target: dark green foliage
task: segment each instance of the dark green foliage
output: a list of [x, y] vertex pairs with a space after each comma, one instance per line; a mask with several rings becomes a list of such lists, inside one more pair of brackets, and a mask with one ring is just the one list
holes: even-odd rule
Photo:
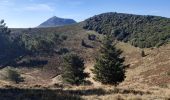
[[57, 54], [62, 55], [68, 53], [70, 51], [66, 48], [60, 48], [58, 52], [57, 50]]
[[62, 40], [66, 40], [67, 38], [67, 36], [66, 35], [62, 35], [61, 38]]
[[0, 91], [0, 100], [82, 100], [80, 96], [81, 95], [76, 94], [75, 91], [71, 91], [59, 89], [51, 89], [37, 88], [39, 89], [35, 88], [1, 88]]
[[[32, 29], [18, 29], [20, 30], [14, 29], [10, 29], [13, 30], [10, 34], [10, 31], [5, 25], [4, 21], [1, 21], [0, 24], [0, 66], [4, 67], [7, 66], [16, 66], [17, 62], [23, 58], [26, 57], [30, 56], [34, 57], [41, 56], [51, 56], [54, 54], [55, 50], [59, 48], [59, 46], [63, 41], [67, 39], [67, 35], [65, 35], [65, 34], [61, 36], [59, 31], [54, 30], [46, 28], [48, 29], [41, 28], [43, 29], [36, 28]], [[66, 52], [68, 51], [63, 51]]]
[[88, 74], [84, 72], [85, 67], [84, 64], [84, 60], [77, 55], [73, 54], [68, 54], [64, 56], [64, 59], [63, 72], [62, 76], [64, 81], [69, 83], [71, 84], [78, 85], [84, 82], [84, 80], [88, 75]]
[[88, 48], [94, 48], [92, 46], [84, 42], [86, 41], [82, 40], [81, 43], [82, 46]]
[[24, 47], [26, 51], [32, 53], [46, 53], [53, 52], [54, 45], [59, 43], [62, 41], [59, 39], [59, 35], [55, 34], [51, 34], [53, 33], [47, 35], [43, 34], [39, 35], [40, 34], [22, 34], [20, 37], [20, 43], [21, 41], [20, 45], [22, 45], [23, 49]]
[[13, 39], [10, 35], [10, 31], [5, 25], [4, 20], [3, 20], [1, 21], [0, 22], [0, 66], [8, 63], [13, 61], [14, 59], [18, 57], [23, 53], [21, 48], [20, 48], [16, 42], [17, 39]]
[[16, 67], [20, 66], [18, 67], [22, 66], [20, 67], [25, 67], [32, 68], [30, 67], [34, 68], [37, 67], [35, 68], [41, 67], [49, 63], [48, 62], [47, 60], [33, 59], [25, 59], [23, 60], [18, 63], [14, 63], [13, 66], [11, 63], [11, 66]]
[[125, 77], [125, 66], [123, 65], [124, 59], [121, 55], [122, 51], [118, 49], [117, 50], [113, 44], [112, 46], [112, 41], [110, 37], [108, 35], [104, 40], [100, 50], [100, 56], [96, 58], [96, 64], [94, 65], [94, 69], [92, 69], [92, 73], [93, 72], [95, 76], [94, 77], [95, 80], [100, 82], [104, 84], [111, 84], [116, 85], [123, 81]]
[[141, 51], [141, 56], [144, 57], [146, 56], [144, 50]]
[[89, 34], [88, 37], [88, 39], [93, 41], [96, 40], [96, 35], [92, 34]]
[[1, 20], [0, 23], [0, 53], [4, 52], [9, 49], [10, 49], [11, 43], [10, 36], [9, 38], [10, 33], [10, 29], [9, 31], [8, 28], [4, 25], [6, 25], [4, 22], [4, 20]]
[[168, 42], [170, 37], [170, 19], [168, 18], [161, 17], [155, 16], [145, 16], [128, 14], [116, 13], [103, 13], [105, 14], [101, 14], [88, 19], [85, 21], [86, 23], [84, 26], [85, 29], [94, 30], [101, 34], [113, 34], [114, 38], [121, 41], [128, 42], [129, 42], [134, 46], [142, 48], [146, 48], [153, 47], [157, 46], [158, 47]]
[[86, 47], [86, 44], [84, 40], [82, 40], [81, 43], [82, 46]]
[[[4, 20], [0, 21], [0, 66], [5, 66], [14, 65], [17, 59], [21, 57], [22, 58], [25, 56], [45, 55], [46, 54], [51, 55], [54, 53], [54, 49], [59, 47], [56, 46], [58, 45], [64, 40], [68, 37], [66, 36], [62, 37], [57, 33], [49, 33], [47, 34], [42, 32], [38, 33], [41, 30], [34, 28], [36, 29], [26, 29], [20, 32], [26, 32], [24, 33], [16, 34], [16, 35], [12, 33], [13, 34], [10, 34], [10, 30], [6, 27], [4, 21], [2, 21]], [[36, 34], [31, 34], [34, 33]]]

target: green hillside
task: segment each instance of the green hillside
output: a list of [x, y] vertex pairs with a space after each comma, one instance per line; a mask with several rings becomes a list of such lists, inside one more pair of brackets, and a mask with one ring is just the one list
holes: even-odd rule
[[159, 46], [163, 44], [168, 42], [170, 38], [170, 19], [168, 18], [161, 17], [157, 16], [149, 16], [137, 15], [118, 13], [105, 13], [103, 14], [97, 15], [88, 19], [85, 21], [86, 23], [84, 26], [84, 28], [90, 30], [94, 30], [99, 33], [102, 34], [111, 34], [118, 40], [126, 42], [130, 42], [133, 45], [137, 47], [143, 48], [147, 48], [152, 47]]

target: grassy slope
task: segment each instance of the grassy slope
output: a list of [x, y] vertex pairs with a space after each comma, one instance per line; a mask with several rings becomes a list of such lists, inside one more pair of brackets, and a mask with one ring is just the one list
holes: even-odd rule
[[[67, 40], [66, 40], [59, 45], [57, 45], [55, 49], [64, 48], [70, 49], [69, 50], [70, 52], [74, 52], [78, 54], [85, 59], [85, 62], [89, 62], [94, 61], [94, 57], [95, 57], [97, 52], [95, 52], [99, 46], [99, 42], [89, 41], [87, 35], [93, 33], [97, 34], [95, 32], [91, 31], [87, 31], [82, 28], [82, 24], [78, 24], [76, 25], [72, 25], [63, 27], [51, 28], [37, 28], [29, 30], [27, 29], [12, 29], [13, 31], [12, 33], [16, 35], [15, 32], [18, 32], [20, 35], [23, 31], [23, 33], [36, 34], [43, 34], [54, 33], [63, 34], [67, 36]], [[46, 61], [48, 61], [48, 63], [42, 67], [41, 66], [36, 69], [33, 68], [37, 66], [31, 67], [29, 69], [25, 68], [28, 66], [18, 66], [22, 73], [24, 73], [27, 77], [25, 78], [31, 81], [25, 81], [29, 83], [28, 84], [32, 83], [33, 84], [37, 84], [36, 79], [36, 78], [39, 79], [40, 83], [45, 84], [49, 83], [49, 77], [50, 78], [54, 77], [59, 74], [58, 69], [61, 66], [62, 62], [62, 58], [60, 55], [56, 54], [52, 55], [54, 56], [43, 56], [31, 57], [31, 59], [38, 59]], [[87, 48], [82, 46], [81, 43], [83, 39], [87, 44], [88, 44], [94, 48]], [[41, 81], [41, 80], [45, 80], [45, 81]], [[28, 70], [31, 69], [30, 71]], [[28, 83], [23, 83], [26, 84]], [[28, 58], [30, 58], [29, 56]], [[26, 59], [25, 57], [24, 59]], [[47, 79], [48, 81], [46, 81]], [[23, 68], [20, 68], [21, 67]], [[35, 77], [32, 77], [33, 76]]]
[[[137, 48], [125, 43], [119, 42], [116, 46], [124, 51], [123, 55], [126, 57], [126, 64], [130, 64], [130, 66], [127, 70], [126, 76], [127, 76], [126, 80], [117, 87], [121, 89], [117, 92], [104, 93], [104, 95], [99, 95], [99, 93], [95, 92], [91, 95], [89, 91], [85, 91], [85, 90], [92, 89], [101, 89], [105, 91], [109, 91], [113, 90], [113, 86], [105, 86], [93, 81], [92, 77], [88, 79], [94, 83], [90, 86], [77, 87], [77, 88], [70, 86], [72, 87], [63, 87], [65, 91], [66, 90], [73, 90], [77, 91], [79, 90], [84, 93], [89, 93], [89, 95], [79, 95], [86, 99], [99, 99], [97, 98], [106, 99], [120, 98], [129, 99], [134, 99], [140, 98], [144, 99], [148, 98], [153, 99], [157, 96], [156, 98], [162, 99], [163, 98], [170, 98], [170, 86], [169, 88], [170, 80], [170, 67], [169, 69], [170, 63], [169, 59], [170, 55], [170, 45], [168, 44], [159, 48], [149, 49], [144, 49], [147, 55], [146, 57], [141, 57], [140, 52], [141, 54], [141, 49]], [[60, 46], [62, 47], [66, 47], [73, 51], [77, 53], [85, 59], [86, 65], [86, 71], [90, 73], [91, 74], [90, 76], [93, 76], [90, 71], [94, 63], [94, 58], [97, 54], [98, 46], [99, 48], [99, 43], [97, 42], [90, 41], [86, 38], [88, 33], [98, 34], [92, 31], [88, 31], [81, 28], [81, 24], [77, 25], [55, 28], [41, 29], [40, 31], [47, 33], [50, 31], [50, 32], [67, 33], [68, 37], [68, 39]], [[15, 86], [19, 87], [26, 87], [26, 88], [34, 86], [35, 87], [41, 85], [39, 86], [48, 87], [55, 83], [54, 82], [53, 78], [56, 74], [54, 70], [54, 68], [56, 68], [61, 65], [59, 65], [60, 59], [58, 55], [55, 55], [51, 57], [46, 57], [42, 59], [48, 59], [49, 63], [42, 68], [35, 69], [33, 68], [20, 68], [18, 69], [22, 74], [25, 78], [25, 82]], [[88, 48], [81, 46], [81, 40], [84, 39], [86, 43], [92, 46], [94, 46], [94, 48]], [[145, 91], [143, 95], [140, 95], [140, 93], [134, 94], [136, 93], [130, 91], [138, 91]], [[11, 83], [7, 83], [3, 81], [1, 82], [2, 86], [2, 87], [6, 85], [11, 85]], [[147, 91], [152, 92], [152, 94], [147, 94]], [[130, 92], [126, 92], [129, 90]]]

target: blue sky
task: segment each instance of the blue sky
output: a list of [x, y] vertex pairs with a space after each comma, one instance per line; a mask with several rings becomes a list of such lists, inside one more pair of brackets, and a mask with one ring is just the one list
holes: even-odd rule
[[102, 13], [107, 12], [114, 12], [127, 13], [145, 15], [154, 15], [168, 17], [170, 18], [170, 0], [0, 0], [0, 19], [4, 19], [7, 24], [8, 27], [13, 28], [22, 28], [35, 27], [37, 26], [44, 21], [53, 16], [56, 16], [66, 18], [70, 18], [74, 19], [79, 22], [84, 20], [89, 17]]

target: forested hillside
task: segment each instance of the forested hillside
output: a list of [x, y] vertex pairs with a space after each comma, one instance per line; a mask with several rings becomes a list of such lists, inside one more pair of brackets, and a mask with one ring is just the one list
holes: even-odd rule
[[[34, 56], [50, 55], [54, 53], [55, 52], [57, 52], [55, 48], [65, 40], [67, 39], [67, 36], [64, 34], [66, 33], [61, 33], [51, 30], [55, 30], [55, 28], [49, 29], [42, 29], [38, 28], [32, 29], [30, 28], [26, 29], [11, 29], [11, 30], [5, 26], [5, 24], [3, 20], [0, 23], [0, 62], [0, 66], [2, 66], [13, 65], [16, 61], [17, 60], [26, 56]], [[58, 47], [57, 50], [59, 49]], [[12, 32], [10, 31], [12, 30]]]
[[126, 42], [129, 42], [134, 46], [142, 48], [156, 47], [164, 44], [168, 42], [170, 38], [170, 19], [168, 18], [161, 17], [157, 16], [147, 16], [137, 15], [118, 13], [105, 13], [103, 14], [97, 15], [88, 19], [85, 21], [86, 23], [84, 26], [84, 28], [90, 30], [94, 30], [101, 34], [111, 34], [118, 40]]

